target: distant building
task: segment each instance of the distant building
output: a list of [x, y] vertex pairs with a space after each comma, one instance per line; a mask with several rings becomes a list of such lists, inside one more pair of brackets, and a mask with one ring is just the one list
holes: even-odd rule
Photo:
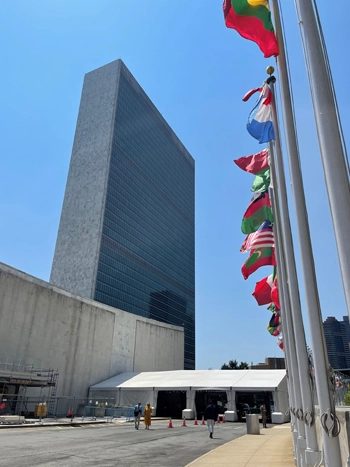
[[349, 316], [343, 316], [343, 320], [345, 327], [347, 339], [349, 350], [350, 348], [350, 329]]
[[194, 191], [195, 165], [194, 160], [121, 60], [117, 60], [85, 75], [67, 183], [50, 280], [52, 284], [80, 296], [91, 299], [133, 314], [174, 325], [178, 323], [185, 329], [184, 369], [195, 369], [195, 218]]
[[339, 321], [334, 317], [328, 317], [323, 323], [326, 342], [329, 361], [330, 364], [333, 369], [345, 369], [350, 368], [350, 353], [348, 336], [349, 328], [349, 323], [348, 319], [343, 321]]
[[251, 364], [250, 369], [285, 369], [285, 359], [282, 357], [267, 357], [269, 358], [265, 358], [265, 363], [259, 363], [256, 365], [252, 365]]

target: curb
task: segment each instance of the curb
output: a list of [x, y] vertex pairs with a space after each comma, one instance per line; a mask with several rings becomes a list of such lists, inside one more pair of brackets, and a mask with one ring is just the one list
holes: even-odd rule
[[43, 423], [41, 424], [37, 423], [9, 424], [1, 424], [0, 426], [0, 430], [3, 429], [8, 429], [25, 428], [30, 429], [30, 428], [34, 429], [37, 428], [48, 427], [47, 428], [60, 426], [73, 427], [77, 427], [93, 425], [100, 424], [113, 425], [109, 422], [105, 421], [92, 421], [90, 422], [82, 422], [60, 423]]

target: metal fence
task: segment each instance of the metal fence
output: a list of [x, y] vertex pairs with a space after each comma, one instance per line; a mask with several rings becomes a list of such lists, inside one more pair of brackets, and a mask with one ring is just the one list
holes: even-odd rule
[[100, 418], [113, 418], [124, 417], [129, 420], [133, 419], [133, 407], [115, 406], [115, 398], [103, 398], [99, 397], [79, 398], [73, 396], [61, 397], [53, 397], [48, 395], [32, 396], [27, 396], [24, 394], [6, 394], [0, 395], [0, 415], [21, 415], [27, 418], [56, 418], [70, 418], [79, 417], [95, 419]]
[[87, 406], [84, 407], [82, 419], [96, 420], [102, 417], [106, 417], [111, 420], [115, 418], [124, 418], [128, 421], [134, 420], [134, 408], [132, 407], [121, 406], [113, 407], [106, 407], [106, 408], [95, 406]]
[[334, 374], [334, 381], [335, 391], [334, 395], [335, 403], [336, 406], [346, 406], [344, 399], [346, 394], [350, 391], [350, 376], [336, 371]]

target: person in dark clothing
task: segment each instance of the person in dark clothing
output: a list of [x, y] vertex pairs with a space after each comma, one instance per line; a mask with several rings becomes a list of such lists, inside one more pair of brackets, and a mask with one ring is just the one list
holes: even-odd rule
[[213, 438], [214, 428], [215, 421], [217, 420], [218, 415], [218, 411], [216, 405], [213, 404], [211, 400], [209, 400], [209, 405], [206, 407], [205, 412], [205, 416], [207, 420], [207, 425], [209, 432], [210, 439], [211, 438]]
[[140, 403], [139, 401], [137, 405], [135, 405], [134, 410], [134, 411], [135, 429], [139, 430], [140, 419], [142, 411], [141, 401]]

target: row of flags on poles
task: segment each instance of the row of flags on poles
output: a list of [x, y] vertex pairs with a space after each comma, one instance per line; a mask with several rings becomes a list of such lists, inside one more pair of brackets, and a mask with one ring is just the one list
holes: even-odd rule
[[[271, 179], [269, 149], [267, 148], [256, 154], [233, 160], [240, 169], [254, 176], [250, 190], [254, 194], [243, 216], [241, 230], [246, 236], [240, 248], [240, 253], [249, 254], [241, 269], [242, 275], [245, 280], [263, 266], [272, 266], [273, 270], [271, 274], [257, 282], [252, 294], [259, 306], [268, 305], [267, 308], [272, 315], [266, 328], [271, 335], [277, 337], [277, 343], [284, 352], [282, 321], [280, 311], [280, 303], [278, 291], [277, 266], [275, 256], [274, 215], [271, 205], [269, 190], [271, 186]], [[226, 27], [235, 29], [242, 37], [256, 42], [266, 58], [278, 55], [278, 43], [275, 35], [267, 0], [224, 0], [223, 9]], [[247, 129], [250, 135], [261, 144], [269, 143], [275, 137], [272, 119], [272, 92], [265, 82], [261, 87], [254, 88], [243, 97], [243, 101], [248, 101], [254, 94], [259, 93], [257, 101], [248, 118]]]

